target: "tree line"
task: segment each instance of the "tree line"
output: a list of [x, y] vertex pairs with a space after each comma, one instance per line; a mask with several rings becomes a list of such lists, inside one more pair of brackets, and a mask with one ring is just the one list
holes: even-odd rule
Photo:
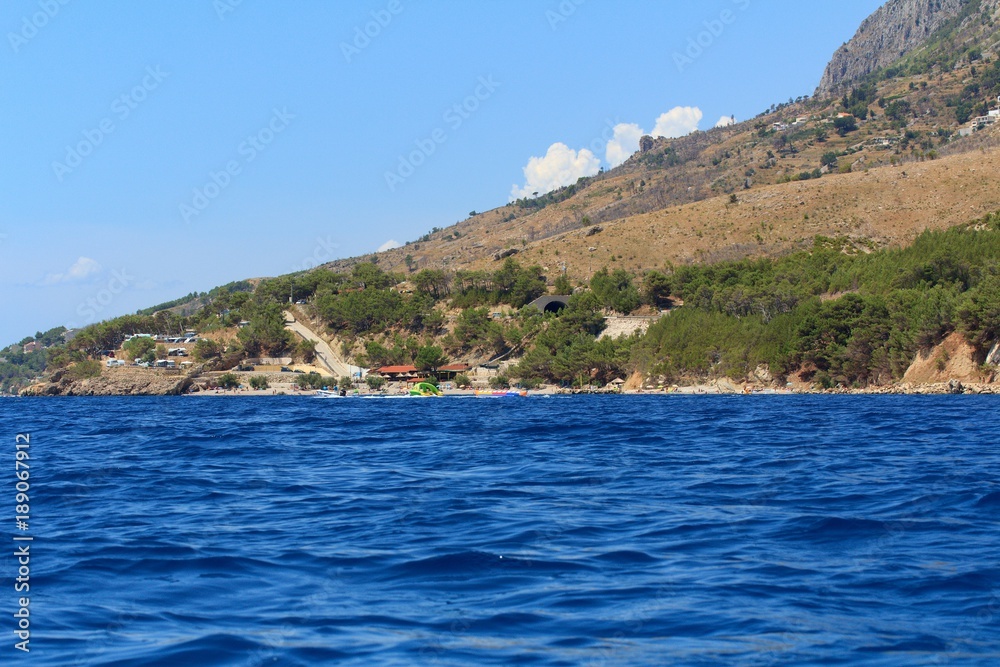
[[[228, 366], [248, 357], [298, 355], [307, 360], [315, 353], [286, 330], [283, 312], [289, 299], [308, 301], [308, 308], [334, 333], [364, 349], [354, 360], [368, 366], [411, 364], [429, 372], [453, 359], [516, 359], [504, 382], [581, 384], [602, 383], [636, 371], [676, 381], [712, 377], [748, 378], [763, 364], [776, 378], [803, 371], [821, 385], [867, 386], [900, 379], [918, 352], [930, 349], [956, 330], [966, 335], [982, 362], [1000, 334], [1000, 214], [959, 227], [922, 233], [909, 247], [877, 250], [849, 240], [817, 237], [811, 249], [775, 259], [749, 259], [706, 265], [669, 265], [637, 276], [620, 269], [601, 269], [584, 284], [574, 285], [563, 275], [554, 280], [557, 291], [574, 293], [560, 313], [543, 313], [525, 305], [548, 291], [548, 279], [537, 266], [524, 267], [509, 257], [494, 270], [447, 272], [428, 268], [408, 278], [365, 261], [344, 274], [322, 269], [262, 281], [253, 292], [240, 283], [208, 293], [202, 309], [187, 317], [168, 311], [119, 317], [85, 328], [69, 344], [58, 344], [63, 330], [38, 335], [50, 348], [24, 354], [19, 344], [3, 351], [0, 378], [8, 390], [25, 384], [42, 372], [97, 358], [103, 350], [117, 350], [128, 337], [138, 333], [171, 334], [194, 328], [203, 333], [240, 326], [234, 340], [226, 344], [205, 340], [196, 345], [195, 357]], [[670, 311], [643, 334], [615, 340], [600, 337], [608, 312], [627, 314], [645, 306], [647, 312]], [[154, 348], [130, 350], [139, 356], [157, 354]]]

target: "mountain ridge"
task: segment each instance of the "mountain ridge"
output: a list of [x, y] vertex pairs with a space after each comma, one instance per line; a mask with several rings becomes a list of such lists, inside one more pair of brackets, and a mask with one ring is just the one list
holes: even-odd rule
[[[924, 46], [953, 19], [973, 20], [978, 11], [997, 13], [998, 0], [890, 0], [864, 21], [853, 38], [837, 50], [825, 70], [815, 95], [828, 96], [840, 92], [845, 87], [890, 66]], [[952, 25], [952, 30], [962, 25]]]

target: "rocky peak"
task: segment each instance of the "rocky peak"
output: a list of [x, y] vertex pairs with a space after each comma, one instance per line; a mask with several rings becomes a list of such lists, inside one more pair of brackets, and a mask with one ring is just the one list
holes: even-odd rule
[[842, 87], [871, 73], [891, 65], [902, 57], [919, 48], [948, 20], [957, 17], [970, 2], [980, 2], [994, 6], [998, 0], [910, 0], [890, 0], [865, 20], [852, 40], [837, 50], [827, 68], [816, 92], [817, 96], [825, 97], [838, 93]]

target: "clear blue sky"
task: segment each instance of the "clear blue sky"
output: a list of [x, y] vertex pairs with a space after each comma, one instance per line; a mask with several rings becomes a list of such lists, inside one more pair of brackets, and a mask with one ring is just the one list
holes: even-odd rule
[[[85, 324], [242, 278], [287, 273], [318, 261], [373, 251], [390, 240], [402, 242], [506, 202], [514, 189], [539, 187], [564, 158], [572, 171], [608, 165], [603, 145], [611, 124], [651, 132], [662, 114], [678, 107], [697, 107], [705, 130], [725, 115], [746, 119], [781, 101], [813, 91], [831, 54], [881, 2], [877, 0], [806, 2], [787, 0], [706, 0], [697, 3], [582, 0], [448, 2], [429, 0], [286, 1], [270, 0], [106, 0], [3, 0], [0, 14], [0, 345], [60, 324]], [[528, 159], [549, 155], [535, 178], [542, 183], [525, 182]], [[689, 62], [677, 60], [699, 38], [704, 46]], [[698, 119], [693, 109], [675, 111], [682, 124]]]

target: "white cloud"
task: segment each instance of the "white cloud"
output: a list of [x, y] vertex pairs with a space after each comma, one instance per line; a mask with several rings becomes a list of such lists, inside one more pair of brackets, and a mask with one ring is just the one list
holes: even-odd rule
[[684, 136], [697, 130], [699, 124], [703, 117], [703, 112], [697, 107], [676, 107], [658, 117], [652, 135], [656, 137], [676, 138]]
[[613, 128], [614, 136], [607, 144], [605, 159], [612, 167], [618, 166], [624, 162], [639, 149], [640, 139], [644, 133], [641, 127], [636, 124], [620, 123]]
[[103, 270], [102, 266], [95, 260], [85, 257], [81, 257], [64, 273], [49, 274], [42, 282], [43, 285], [49, 285], [61, 283], [76, 282], [81, 281], [94, 274], [99, 273]]
[[[674, 108], [658, 117], [651, 136], [658, 137], [677, 138], [696, 131], [703, 116], [703, 112], [697, 107], [679, 107]], [[610, 166], [615, 167], [621, 164], [639, 149], [640, 139], [645, 133], [639, 125], [633, 124], [620, 123], [613, 128], [614, 135], [607, 145], [605, 158]]]
[[383, 252], [394, 249], [402, 247], [402, 244], [394, 240], [390, 239], [377, 248], [377, 252]]
[[719, 128], [724, 127], [730, 126], [736, 124], [735, 116], [722, 116], [716, 124], [715, 127]]
[[525, 186], [520, 188], [515, 184], [512, 189], [512, 198], [530, 197], [536, 192], [543, 194], [574, 183], [581, 177], [596, 175], [600, 169], [600, 160], [590, 150], [582, 149], [578, 152], [561, 143], [555, 143], [550, 146], [545, 157], [531, 157], [523, 171], [526, 181]]
[[[573, 184], [582, 177], [595, 175], [600, 171], [601, 161], [592, 150], [584, 149], [577, 151], [560, 142], [551, 145], [544, 157], [531, 157], [523, 170], [526, 182], [524, 187], [512, 186], [511, 199], [533, 196], [535, 193], [545, 194], [559, 188]], [[697, 131], [704, 115], [700, 108], [691, 106], [685, 107], [678, 106], [658, 116], [654, 130], [650, 134], [655, 137], [678, 138]], [[612, 128], [613, 136], [606, 142], [604, 159], [612, 167], [617, 167], [639, 150], [641, 137], [647, 133], [636, 123], [619, 123]], [[599, 141], [595, 141], [594, 150], [600, 151]], [[732, 122], [727, 116], [725, 121]]]

